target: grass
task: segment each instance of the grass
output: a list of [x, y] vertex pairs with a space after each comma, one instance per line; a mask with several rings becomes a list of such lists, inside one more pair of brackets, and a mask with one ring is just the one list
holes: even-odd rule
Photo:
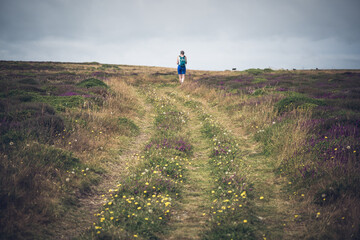
[[138, 135], [140, 131], [139, 127], [130, 119], [122, 117], [121, 116], [118, 120], [119, 130], [120, 132], [125, 133], [127, 134], [125, 135]]
[[31, 228], [38, 228], [38, 224], [55, 219], [63, 214], [68, 209], [77, 204], [73, 197], [70, 193], [79, 187], [81, 192], [88, 189], [80, 188], [85, 183], [89, 182], [95, 183], [99, 180], [91, 167], [84, 164], [70, 152], [59, 148], [49, 146], [42, 144], [28, 142], [18, 146], [17, 143], [11, 146], [13, 151], [9, 151], [7, 155], [1, 155], [6, 161], [1, 162], [1, 184], [2, 220], [1, 228], [5, 238], [31, 238], [36, 237], [38, 233], [31, 232]]
[[[70, 81], [68, 77], [76, 79], [85, 74], [87, 66], [80, 70], [75, 70], [75, 65], [68, 67], [63, 66], [59, 67], [55, 64], [41, 73], [33, 72], [31, 80], [23, 71], [37, 71], [36, 64], [27, 63], [23, 66], [15, 63], [5, 63], [1, 78], [2, 89], [0, 93], [1, 111], [1, 146], [2, 150], [1, 173], [1, 235], [7, 238], [42, 238], [50, 235], [40, 226], [59, 221], [70, 211], [78, 207], [79, 203], [79, 196], [89, 194], [100, 181], [107, 168], [106, 161], [101, 160], [111, 156], [113, 146], [125, 148], [128, 141], [140, 132], [134, 120], [140, 113], [134, 96], [136, 92], [124, 83], [118, 83], [114, 80], [107, 80], [111, 87], [106, 90], [98, 90], [92, 86], [86, 89], [76, 85], [76, 81]], [[72, 73], [58, 73], [59, 69], [69, 69]], [[67, 85], [57, 82], [62, 76]], [[75, 94], [66, 94], [69, 89], [73, 89]], [[10, 78], [6, 70], [13, 71]], [[42, 78], [53, 79], [46, 81]], [[14, 66], [9, 68], [9, 64]], [[106, 91], [110, 92], [109, 96]]]
[[[349, 187], [357, 185], [348, 179], [358, 179], [353, 171], [358, 165], [356, 158], [358, 153], [356, 136], [358, 131], [358, 124], [354, 122], [354, 117], [358, 115], [356, 108], [346, 104], [347, 100], [338, 95], [330, 98], [326, 93], [333, 92], [337, 94], [341, 91], [349, 91], [346, 81], [355, 81], [348, 78], [348, 74], [332, 73], [313, 74], [312, 72], [304, 72], [297, 74], [290, 74], [286, 72], [272, 73], [270, 75], [257, 71], [257, 76], [266, 75], [268, 86], [253, 86], [255, 90], [241, 90], [239, 95], [232, 95], [233, 89], [224, 87], [227, 84], [214, 85], [213, 77], [199, 79], [197, 84], [193, 83], [182, 88], [188, 93], [199, 98], [205, 99], [229, 116], [249, 133], [262, 145], [262, 154], [273, 163], [268, 168], [281, 178], [286, 177], [290, 184], [281, 190], [283, 195], [289, 194], [292, 202], [299, 206], [297, 212], [293, 210], [293, 218], [283, 219], [288, 227], [284, 229], [288, 236], [295, 236], [303, 238], [338, 238], [342, 235], [349, 237], [351, 233], [357, 235], [356, 227], [352, 230], [342, 225], [339, 219], [351, 219], [353, 226], [357, 226], [357, 221], [352, 217], [354, 213], [348, 212], [346, 206], [352, 205], [351, 209], [358, 209], [357, 201]], [[342, 194], [332, 190], [331, 194], [323, 192], [334, 188], [335, 181], [346, 178], [346, 184], [342, 186]], [[320, 93], [309, 88], [302, 90], [301, 85], [314, 85], [314, 84], [326, 86]], [[340, 85], [325, 84], [324, 78], [335, 75]], [[275, 79], [283, 79], [284, 75], [287, 81], [275, 82], [279, 86], [272, 90], [272, 85]], [[252, 94], [262, 88], [266, 90], [267, 94]], [[291, 92], [289, 86], [292, 81], [298, 81]], [[348, 73], [355, 78], [359, 75], [355, 73]], [[214, 87], [218, 89], [216, 94], [211, 92]], [[242, 73], [238, 76], [243, 79], [247, 76]], [[318, 196], [330, 196], [330, 198], [321, 198]], [[309, 82], [311, 77], [317, 80]], [[278, 92], [285, 92], [282, 97]], [[329, 208], [336, 209], [333, 213]], [[353, 85], [356, 89], [358, 84]], [[318, 231], [319, 227], [323, 231]]]
[[[101, 212], [96, 215], [100, 218], [89, 235], [95, 238], [120, 238], [141, 237], [147, 239], [158, 239], [160, 234], [164, 234], [166, 229], [164, 227], [171, 217], [171, 210], [176, 203], [177, 199], [181, 198], [182, 189], [182, 185], [186, 180], [186, 172], [184, 167], [192, 153], [191, 152], [192, 146], [188, 143], [186, 138], [181, 136], [179, 133], [183, 128], [186, 121], [184, 120], [183, 113], [178, 111], [175, 106], [167, 103], [167, 100], [157, 96], [155, 92], [147, 92], [148, 99], [155, 107], [156, 112], [155, 125], [155, 133], [141, 154], [137, 156], [141, 163], [133, 169], [131, 175], [124, 179], [119, 181], [118, 188], [114, 190], [109, 190], [110, 194], [106, 200], [104, 208]], [[166, 123], [174, 123], [170, 125]], [[118, 231], [119, 227], [122, 231]]]
[[[350, 239], [359, 237], [359, 162], [359, 71], [295, 71], [263, 69], [230, 72], [189, 71], [186, 84], [178, 88], [177, 75], [173, 69], [92, 63], [76, 64], [62, 63], [10, 62], [1, 61], [0, 66], [1, 169], [1, 235], [10, 238], [48, 238], [57, 234], [54, 229], [44, 230], [47, 224], [74, 222], [87, 215], [72, 216], [67, 220], [63, 219], [73, 210], [80, 209], [80, 200], [101, 192], [96, 186], [110, 175], [115, 187], [97, 201], [106, 204], [97, 213], [95, 224], [87, 234], [76, 233], [82, 238], [175, 239], [184, 236], [190, 239], [260, 239]], [[145, 146], [129, 160], [119, 158], [133, 141]], [[143, 118], [150, 119], [150, 114], [154, 125], [151, 137], [142, 143]], [[150, 104], [154, 110], [151, 114], [146, 104]], [[143, 94], [147, 97], [147, 103], [143, 103]]]
[[213, 186], [213, 190], [211, 190], [212, 198], [213, 203], [208, 213], [211, 217], [209, 221], [209, 228], [204, 234], [203, 239], [221, 239], [225, 238], [242, 239], [256, 239], [255, 230], [254, 226], [257, 220], [252, 212], [251, 201], [254, 197], [251, 192], [252, 184], [247, 181], [247, 177], [245, 173], [246, 165], [241, 158], [242, 153], [238, 149], [238, 145], [231, 135], [222, 129], [207, 115], [203, 115], [202, 119], [204, 123], [202, 130], [204, 137], [208, 138], [213, 146], [209, 161], [212, 166]]

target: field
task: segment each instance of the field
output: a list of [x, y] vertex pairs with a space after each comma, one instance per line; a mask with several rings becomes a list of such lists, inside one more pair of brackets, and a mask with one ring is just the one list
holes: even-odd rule
[[0, 204], [0, 239], [360, 239], [360, 233], [360, 87], [360, 70], [294, 70], [250, 69], [243, 71], [201, 71], [189, 70], [183, 85], [179, 84], [175, 69], [155, 67], [101, 64], [96, 62], [81, 63], [27, 62], [0, 61]]

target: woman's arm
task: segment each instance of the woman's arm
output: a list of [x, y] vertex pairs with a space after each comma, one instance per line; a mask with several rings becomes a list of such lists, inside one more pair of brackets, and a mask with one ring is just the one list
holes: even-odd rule
[[187, 57], [185, 55], [185, 61], [187, 65]]
[[177, 65], [179, 65], [179, 55], [177, 58]]

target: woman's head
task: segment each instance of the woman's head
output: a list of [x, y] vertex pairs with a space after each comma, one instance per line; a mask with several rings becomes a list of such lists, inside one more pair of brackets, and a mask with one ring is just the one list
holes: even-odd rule
[[180, 52], [181, 55], [184, 55], [184, 51], [182, 49]]

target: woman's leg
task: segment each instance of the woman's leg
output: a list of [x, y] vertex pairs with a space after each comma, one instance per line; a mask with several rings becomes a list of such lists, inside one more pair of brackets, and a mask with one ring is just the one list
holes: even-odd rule
[[182, 78], [182, 74], [180, 65], [178, 65], [177, 72], [178, 70], [179, 80], [180, 85], [182, 82], [181, 83]]
[[184, 81], [184, 74], [180, 74], [182, 75], [179, 75], [180, 83], [181, 85]]

